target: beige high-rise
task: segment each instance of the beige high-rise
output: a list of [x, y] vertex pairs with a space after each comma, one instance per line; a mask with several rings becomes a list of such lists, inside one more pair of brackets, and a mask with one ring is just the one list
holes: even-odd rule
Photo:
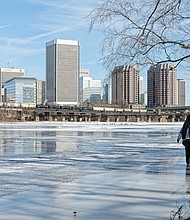
[[112, 73], [112, 104], [123, 106], [127, 106], [131, 104], [139, 104], [139, 72], [135, 66], [133, 65], [125, 65], [121, 66], [115, 67]]
[[45, 100], [45, 87], [44, 89], [45, 85], [45, 81], [41, 80], [36, 80], [36, 104], [43, 104]]
[[151, 66], [149, 70], [148, 71], [147, 80], [147, 84], [148, 98], [147, 103], [148, 107], [162, 107], [166, 106], [168, 107], [177, 106], [177, 87], [176, 70], [172, 64], [160, 64], [155, 66]]
[[57, 39], [46, 43], [46, 92], [47, 100], [49, 104], [58, 105], [78, 105], [79, 101], [79, 62], [80, 64], [79, 55], [79, 42], [77, 41], [69, 40]]

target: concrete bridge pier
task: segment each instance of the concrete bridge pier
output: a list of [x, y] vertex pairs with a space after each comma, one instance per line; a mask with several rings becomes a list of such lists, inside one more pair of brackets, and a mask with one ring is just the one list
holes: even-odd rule
[[21, 119], [22, 122], [25, 122], [25, 116], [22, 116]]
[[161, 116], [160, 118], [160, 122], [167, 122], [167, 120], [166, 116]]
[[128, 116], [125, 116], [125, 122], [129, 122], [130, 121]]
[[119, 116], [115, 116], [115, 122], [119, 122], [120, 120], [119, 121]]
[[83, 118], [81, 116], [79, 119], [79, 122], [82, 122], [83, 120]]
[[108, 115], [107, 118], [106, 122], [110, 122], [110, 117]]
[[152, 120], [150, 116], [147, 117], [147, 122], [151, 122]]
[[37, 122], [40, 121], [39, 116], [37, 115], [35, 115], [34, 120], [35, 121]]
[[51, 115], [49, 115], [47, 119], [49, 120], [47, 121], [53, 121], [53, 119]]
[[73, 119], [74, 122], [77, 122], [77, 116], [74, 116]]
[[91, 120], [91, 116], [90, 115], [86, 115], [84, 118], [85, 123], [86, 122], [90, 122]]
[[65, 122], [66, 120], [64, 116], [62, 116], [61, 119], [62, 122]]

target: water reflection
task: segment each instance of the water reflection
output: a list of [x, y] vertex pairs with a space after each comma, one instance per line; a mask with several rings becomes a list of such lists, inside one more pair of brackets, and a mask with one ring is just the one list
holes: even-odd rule
[[[159, 157], [162, 155], [161, 159], [167, 164], [168, 156], [163, 152], [167, 150], [165, 145], [171, 143], [171, 138], [175, 138], [174, 134], [167, 131], [165, 131], [165, 137], [160, 138], [160, 134], [163, 134], [163, 128], [158, 131], [148, 129], [146, 130], [141, 127], [128, 127], [128, 130], [121, 126], [120, 130], [108, 126], [104, 127], [96, 125], [93, 130], [88, 128], [84, 129], [79, 126], [64, 125], [60, 124], [47, 126], [43, 124], [33, 124], [33, 126], [23, 125], [21, 127], [17, 126], [13, 127], [9, 126], [5, 126], [0, 127], [0, 155], [37, 154], [44, 154], [70, 152], [77, 152], [82, 148], [88, 147], [90, 149], [85, 149], [83, 153], [86, 151], [88, 155], [84, 155], [92, 157], [98, 154], [106, 155], [111, 154], [115, 155], [116, 152], [121, 152], [128, 160], [128, 165], [133, 157], [138, 157], [140, 154], [147, 158], [154, 159], [155, 163], [158, 159], [157, 156]], [[161, 150], [162, 146], [165, 150]]]
[[[5, 129], [0, 131], [0, 155], [7, 155], [30, 154], [39, 154], [61, 152], [67, 151], [71, 151], [77, 148], [78, 144], [78, 139], [75, 137], [81, 137], [79, 136], [87, 135], [87, 132], [81, 132], [75, 131], [71, 132], [67, 131], [62, 131], [49, 129], [45, 130], [44, 127], [41, 131], [39, 130], [28, 130], [30, 131], [24, 130], [9, 130]], [[90, 136], [94, 134], [91, 131], [88, 135]]]
[[[35, 140], [35, 150], [36, 148], [35, 152], [38, 153], [51, 153], [56, 152], [56, 140], [55, 142], [56, 135], [56, 131], [51, 131], [47, 130], [49, 131], [42, 131], [41, 133], [42, 141]], [[50, 140], [43, 139], [43, 137], [52, 137], [55, 139], [48, 139]]]
[[126, 136], [126, 133], [112, 132], [102, 132], [96, 131], [98, 132], [84, 131], [75, 131], [57, 130], [54, 128], [44, 128], [44, 126], [42, 130], [23, 130], [25, 129], [19, 130], [20, 129], [8, 130], [9, 129], [0, 130], [0, 155], [7, 155], [30, 154], [39, 154], [60, 152], [76, 150], [80, 142], [80, 137], [87, 137], [91, 141], [92, 137], [96, 139], [101, 138], [110, 138], [122, 136]]
[[3, 155], [11, 155], [26, 154], [43, 153], [47, 153], [56, 152], [56, 131], [49, 130], [45, 131], [29, 131], [21, 130], [23, 131], [18, 130], [10, 131], [8, 130], [4, 130], [0, 132], [1, 139], [0, 140], [0, 154]]
[[[169, 214], [170, 208], [182, 195], [178, 193], [172, 193], [179, 189], [183, 189], [183, 197], [186, 190], [184, 182], [179, 174], [179, 169], [184, 169], [183, 163], [184, 159], [184, 151], [176, 142], [176, 136], [169, 133], [164, 137], [160, 137], [161, 131], [157, 127], [149, 129], [140, 129], [136, 126], [131, 132], [129, 124], [128, 129], [120, 128], [116, 130], [114, 126], [85, 125], [81, 124], [56, 124], [47, 126], [42, 123], [33, 123], [32, 126], [24, 123], [12, 126], [0, 124], [0, 141], [1, 167], [0, 171], [1, 177], [0, 203], [2, 219], [64, 219], [73, 219], [73, 209], [78, 211], [77, 219], [127, 219], [151, 219], [157, 219], [159, 212], [159, 219], [166, 219]], [[176, 134], [179, 129], [178, 127], [174, 131]], [[168, 132], [172, 129], [168, 127]]]

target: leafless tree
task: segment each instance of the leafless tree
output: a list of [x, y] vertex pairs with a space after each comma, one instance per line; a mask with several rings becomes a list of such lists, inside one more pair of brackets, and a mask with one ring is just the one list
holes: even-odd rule
[[92, 10], [88, 17], [90, 20], [90, 31], [94, 30], [97, 27], [105, 33], [102, 46], [102, 62], [105, 68], [110, 69], [117, 65], [130, 64], [142, 65], [164, 63], [168, 62], [172, 63], [176, 66], [180, 64], [188, 66], [190, 59], [190, 0], [97, 0], [94, 5], [94, 10]]

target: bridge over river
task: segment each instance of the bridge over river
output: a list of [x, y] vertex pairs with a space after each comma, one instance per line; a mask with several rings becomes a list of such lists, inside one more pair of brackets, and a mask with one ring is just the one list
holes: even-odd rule
[[[121, 110], [116, 108], [112, 109], [100, 108], [89, 108], [91, 109], [85, 108], [74, 108], [70, 109], [58, 108], [24, 108], [14, 109], [15, 113], [11, 113], [15, 119], [16, 118], [21, 121], [67, 121], [80, 122], [84, 121], [87, 122], [91, 121], [106, 122], [161, 122], [171, 122], [184, 121], [186, 116], [190, 110], [190, 106], [185, 106], [183, 107], [166, 107], [162, 108], [132, 109], [126, 111], [125, 109]], [[8, 113], [13, 112], [13, 109], [6, 109], [3, 111], [8, 111]]]
[[165, 108], [131, 109], [130, 110], [113, 108], [114, 109], [98, 108], [72, 108], [68, 109], [62, 108], [13, 108], [9, 107], [0, 108], [0, 121], [60, 121], [83, 122], [81, 121], [88, 122], [92, 121], [103, 122], [171, 122], [184, 121], [186, 116], [190, 110], [190, 106], [183, 107], [170, 107]]

